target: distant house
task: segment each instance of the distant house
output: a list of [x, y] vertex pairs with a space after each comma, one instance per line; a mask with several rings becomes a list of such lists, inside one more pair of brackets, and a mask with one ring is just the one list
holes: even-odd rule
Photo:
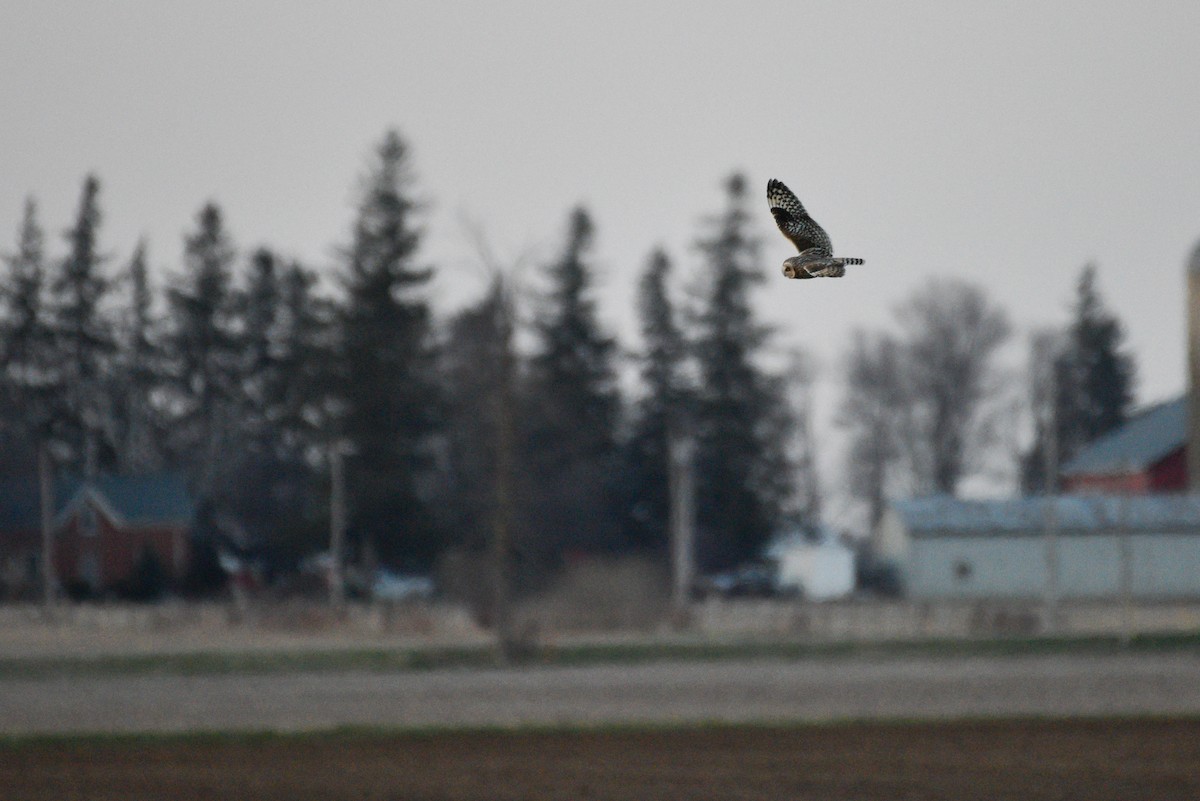
[[1126, 424], [1092, 442], [1061, 467], [1060, 474], [1064, 491], [1072, 493], [1156, 493], [1185, 491], [1188, 486], [1186, 451], [1188, 436], [1188, 395], [1175, 400], [1154, 405], [1131, 418]]
[[[59, 478], [55, 487], [52, 522], [55, 570], [61, 585], [100, 593], [120, 587], [130, 579], [138, 560], [151, 553], [169, 580], [181, 579], [190, 561], [190, 533], [195, 507], [182, 477], [171, 473], [146, 476], [107, 476], [88, 481], [76, 478]], [[40, 496], [36, 480], [0, 481], [0, 579], [8, 596], [17, 595], [22, 585], [35, 585], [40, 581], [41, 535]]]
[[[1200, 598], [1200, 496], [1178, 494], [1107, 496], [1072, 495], [972, 501], [943, 496], [892, 502], [873, 536], [873, 552], [896, 572], [903, 594], [916, 599], [963, 598], [1039, 598], [1045, 593], [1053, 565], [1058, 565], [1057, 596], [1064, 598], [1114, 598], [1122, 594], [1126, 578], [1131, 597], [1146, 599]], [[1046, 535], [1049, 529], [1057, 533], [1052, 539]]]

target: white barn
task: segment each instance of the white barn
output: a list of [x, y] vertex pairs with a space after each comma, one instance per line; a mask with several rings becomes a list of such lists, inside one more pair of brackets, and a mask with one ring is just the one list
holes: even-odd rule
[[971, 501], [942, 496], [891, 502], [873, 536], [872, 549], [876, 558], [895, 570], [904, 595], [915, 599], [1040, 598], [1053, 581], [1058, 597], [1066, 599], [1116, 598], [1126, 592], [1138, 600], [1200, 598], [1200, 495], [1177, 495], [1028, 497], [1003, 500]]

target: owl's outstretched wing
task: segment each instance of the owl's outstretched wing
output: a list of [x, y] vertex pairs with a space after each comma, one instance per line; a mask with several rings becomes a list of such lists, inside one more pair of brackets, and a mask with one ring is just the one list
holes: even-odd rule
[[832, 255], [832, 246], [828, 235], [808, 214], [799, 200], [791, 190], [780, 181], [772, 179], [768, 182], [767, 195], [771, 212], [779, 229], [797, 248], [801, 252], [814, 248], [820, 249], [827, 256]]

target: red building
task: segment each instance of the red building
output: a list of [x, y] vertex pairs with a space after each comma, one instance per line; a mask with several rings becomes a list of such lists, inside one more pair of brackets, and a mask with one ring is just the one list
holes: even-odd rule
[[1123, 426], [1091, 443], [1062, 467], [1060, 474], [1064, 491], [1070, 493], [1114, 494], [1137, 494], [1183, 492], [1188, 489], [1187, 459], [1188, 421], [1188, 396], [1151, 406], [1133, 417]]
[[[182, 478], [171, 473], [149, 476], [106, 476], [94, 480], [62, 479], [56, 485], [53, 522], [55, 571], [61, 586], [75, 588], [87, 593], [102, 593], [120, 588], [131, 578], [138, 562], [152, 555], [169, 583], [183, 578], [191, 558], [190, 531], [194, 514], [194, 506]], [[0, 584], [6, 597], [29, 595], [28, 588], [40, 583], [41, 527], [38, 485], [36, 480], [0, 482]]]

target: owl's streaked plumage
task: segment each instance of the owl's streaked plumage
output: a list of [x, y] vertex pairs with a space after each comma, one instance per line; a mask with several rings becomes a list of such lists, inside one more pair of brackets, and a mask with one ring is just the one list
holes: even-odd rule
[[795, 194], [780, 181], [771, 178], [767, 187], [767, 196], [771, 212], [780, 231], [796, 246], [800, 253], [784, 261], [783, 270], [785, 277], [799, 279], [822, 277], [842, 277], [845, 273], [845, 265], [863, 264], [863, 259], [846, 257], [833, 257], [831, 240], [822, 227], [811, 218]]

